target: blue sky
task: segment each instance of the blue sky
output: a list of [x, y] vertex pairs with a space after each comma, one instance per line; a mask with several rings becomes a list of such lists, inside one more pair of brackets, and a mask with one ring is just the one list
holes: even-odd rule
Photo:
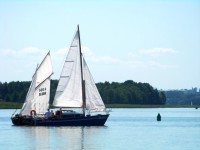
[[163, 1], [159, 0], [149, 1], [114, 0], [104, 1], [36, 1], [28, 1], [22, 0], [18, 1], [0, 0], [0, 82], [21, 81], [26, 81], [30, 80], [38, 63], [42, 60], [46, 53], [50, 50], [52, 58], [54, 71], [53, 79], [58, 79], [61, 71], [63, 62], [67, 51], [75, 32], [77, 24], [80, 24], [81, 40], [86, 60], [96, 82], [112, 81], [123, 82], [126, 80], [133, 80], [136, 82], [146, 82], [159, 89], [179, 89], [196, 87], [200, 87], [200, 10], [200, 2], [192, 0], [175, 1], [167, 0]]

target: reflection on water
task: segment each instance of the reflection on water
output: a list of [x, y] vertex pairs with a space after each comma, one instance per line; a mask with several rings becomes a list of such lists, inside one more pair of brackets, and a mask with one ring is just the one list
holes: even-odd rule
[[104, 134], [100, 132], [108, 127], [105, 126], [101, 127], [25, 127], [24, 134], [24, 135], [27, 139], [26, 141], [30, 143], [29, 149], [33, 150], [37, 149], [48, 150], [56, 149], [60, 150], [67, 149], [79, 150], [88, 149], [93, 149], [97, 146], [96, 145], [98, 139], [94, 139]]
[[46, 128], [38, 127], [26, 127], [26, 129], [24, 133], [27, 138], [31, 140], [28, 142], [31, 142], [31, 146], [30, 148], [34, 150], [35, 149], [48, 149], [48, 145], [51, 143], [50, 138], [51, 137], [49, 132], [51, 131], [49, 129], [45, 127]]

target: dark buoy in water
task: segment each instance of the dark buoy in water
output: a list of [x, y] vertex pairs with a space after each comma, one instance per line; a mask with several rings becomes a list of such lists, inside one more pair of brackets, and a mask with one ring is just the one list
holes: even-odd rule
[[157, 121], [161, 121], [161, 116], [159, 112], [157, 116]]

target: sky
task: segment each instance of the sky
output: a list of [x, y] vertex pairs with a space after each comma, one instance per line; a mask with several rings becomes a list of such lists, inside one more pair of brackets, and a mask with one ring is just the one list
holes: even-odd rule
[[134, 1], [128, 0], [105, 0], [97, 1], [87, 0], [83, 1], [81, 0], [65, 1], [59, 0], [55, 1], [35, 0], [0, 0], [0, 82], [23, 81], [30, 81], [37, 65], [40, 63], [49, 50], [51, 53], [54, 73], [51, 79], [59, 79], [63, 64], [77, 27], [78, 23], [80, 27], [80, 33], [83, 52], [88, 65], [96, 83], [108, 81], [111, 82], [123, 82], [127, 80], [151, 84], [154, 88], [166, 90], [173, 89], [190, 89], [193, 87], [200, 87], [200, 1], [196, 0], [138, 0]]

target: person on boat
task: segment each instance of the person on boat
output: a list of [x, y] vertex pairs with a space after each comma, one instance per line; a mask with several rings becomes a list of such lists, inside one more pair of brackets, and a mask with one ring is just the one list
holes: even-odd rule
[[48, 110], [45, 114], [45, 118], [49, 118], [51, 115], [51, 113], [49, 109]]
[[53, 118], [54, 117], [54, 113], [52, 109], [51, 111], [51, 117]]
[[56, 111], [56, 116], [57, 118], [61, 118], [62, 116], [62, 109]]

